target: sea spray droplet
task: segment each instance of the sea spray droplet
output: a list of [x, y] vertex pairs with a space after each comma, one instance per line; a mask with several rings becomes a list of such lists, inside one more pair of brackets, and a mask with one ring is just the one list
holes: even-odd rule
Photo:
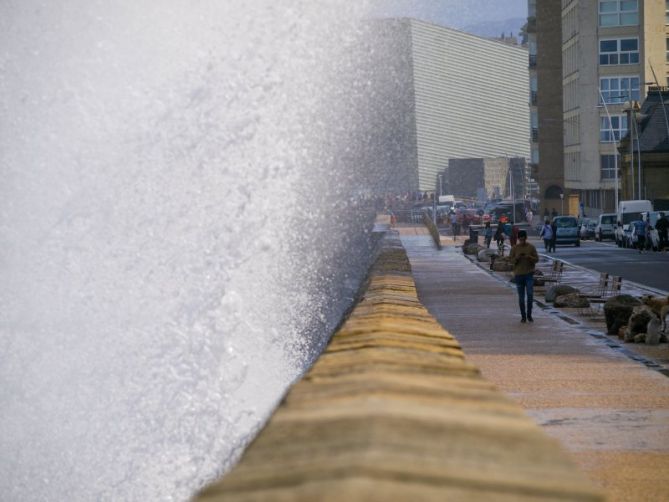
[[352, 93], [356, 58], [347, 52], [358, 37], [352, 19], [364, 14], [362, 6], [331, 0], [172, 1], [168, 4], [79, 2], [50, 4], [28, 0], [0, 3], [0, 110], [0, 156], [3, 178], [0, 201], [0, 306], [0, 346], [9, 347], [0, 366], [0, 493], [9, 500], [187, 500], [203, 483], [230, 467], [291, 382], [309, 366], [336, 325], [369, 261], [369, 238], [363, 233], [372, 221], [373, 206], [356, 201], [365, 179], [383, 179], [364, 170], [375, 163], [364, 157], [371, 142], [364, 95]]

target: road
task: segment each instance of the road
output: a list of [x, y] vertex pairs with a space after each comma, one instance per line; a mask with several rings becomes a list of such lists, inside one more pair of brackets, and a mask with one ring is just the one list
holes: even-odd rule
[[[619, 276], [626, 280], [638, 283], [648, 287], [664, 291], [669, 291], [669, 253], [645, 252], [641, 254], [636, 250], [619, 248], [611, 241], [600, 242], [588, 241], [581, 241], [581, 247], [567, 246], [558, 246], [555, 253], [549, 253], [553, 257], [600, 272], [607, 272], [611, 275]], [[544, 253], [543, 242], [536, 238], [530, 238], [540, 253]]]

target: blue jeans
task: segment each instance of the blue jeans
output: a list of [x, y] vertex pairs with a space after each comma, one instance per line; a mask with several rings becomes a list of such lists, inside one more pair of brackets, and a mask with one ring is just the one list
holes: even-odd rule
[[[522, 318], [526, 318], [526, 314], [530, 316], [532, 315], [533, 296], [533, 273], [528, 274], [515, 275], [516, 284], [519, 300], [519, 305]], [[527, 294], [527, 302], [525, 305], [525, 297]]]

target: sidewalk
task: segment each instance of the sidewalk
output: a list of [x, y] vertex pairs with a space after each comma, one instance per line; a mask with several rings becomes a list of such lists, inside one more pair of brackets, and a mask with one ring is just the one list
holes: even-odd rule
[[521, 324], [515, 291], [465, 258], [449, 238], [443, 238], [444, 250], [437, 251], [429, 236], [420, 229], [400, 228], [401, 238], [409, 257], [420, 298], [431, 313], [461, 344], [468, 359], [482, 370], [484, 376], [521, 404], [532, 417], [551, 435], [561, 441], [588, 475], [608, 492], [611, 500], [668, 500], [666, 474], [669, 470], [669, 378], [629, 357], [624, 351], [612, 349], [604, 340], [592, 336], [581, 326], [575, 326], [558, 317], [553, 310], [535, 307], [533, 324]]

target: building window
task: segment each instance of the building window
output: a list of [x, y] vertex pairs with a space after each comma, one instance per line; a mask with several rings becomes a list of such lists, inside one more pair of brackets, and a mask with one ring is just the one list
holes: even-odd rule
[[667, 38], [666, 41], [666, 61], [669, 62], [669, 38]]
[[599, 0], [599, 24], [601, 27], [624, 26], [638, 25], [638, 0]]
[[598, 209], [602, 207], [601, 204], [601, 198], [599, 190], [586, 190], [584, 194], [585, 198], [584, 204], [586, 207]]
[[624, 137], [628, 130], [627, 119], [627, 115], [611, 115], [611, 121], [609, 124], [609, 116], [600, 116], [600, 141], [604, 143], [616, 142], [620, 141], [621, 137]]
[[612, 65], [639, 64], [639, 45], [637, 37], [628, 39], [614, 39], [600, 40], [599, 61], [601, 65]]
[[607, 154], [607, 155], [600, 155], [601, 163], [601, 180], [615, 179], [616, 160], [614, 155]]
[[640, 99], [639, 86], [640, 81], [638, 76], [630, 77], [612, 77], [600, 78], [600, 89], [602, 97], [606, 103], [621, 103], [628, 100], [634, 100], [638, 101]]
[[665, 0], [665, 22], [668, 26], [669, 24], [669, 0]]

